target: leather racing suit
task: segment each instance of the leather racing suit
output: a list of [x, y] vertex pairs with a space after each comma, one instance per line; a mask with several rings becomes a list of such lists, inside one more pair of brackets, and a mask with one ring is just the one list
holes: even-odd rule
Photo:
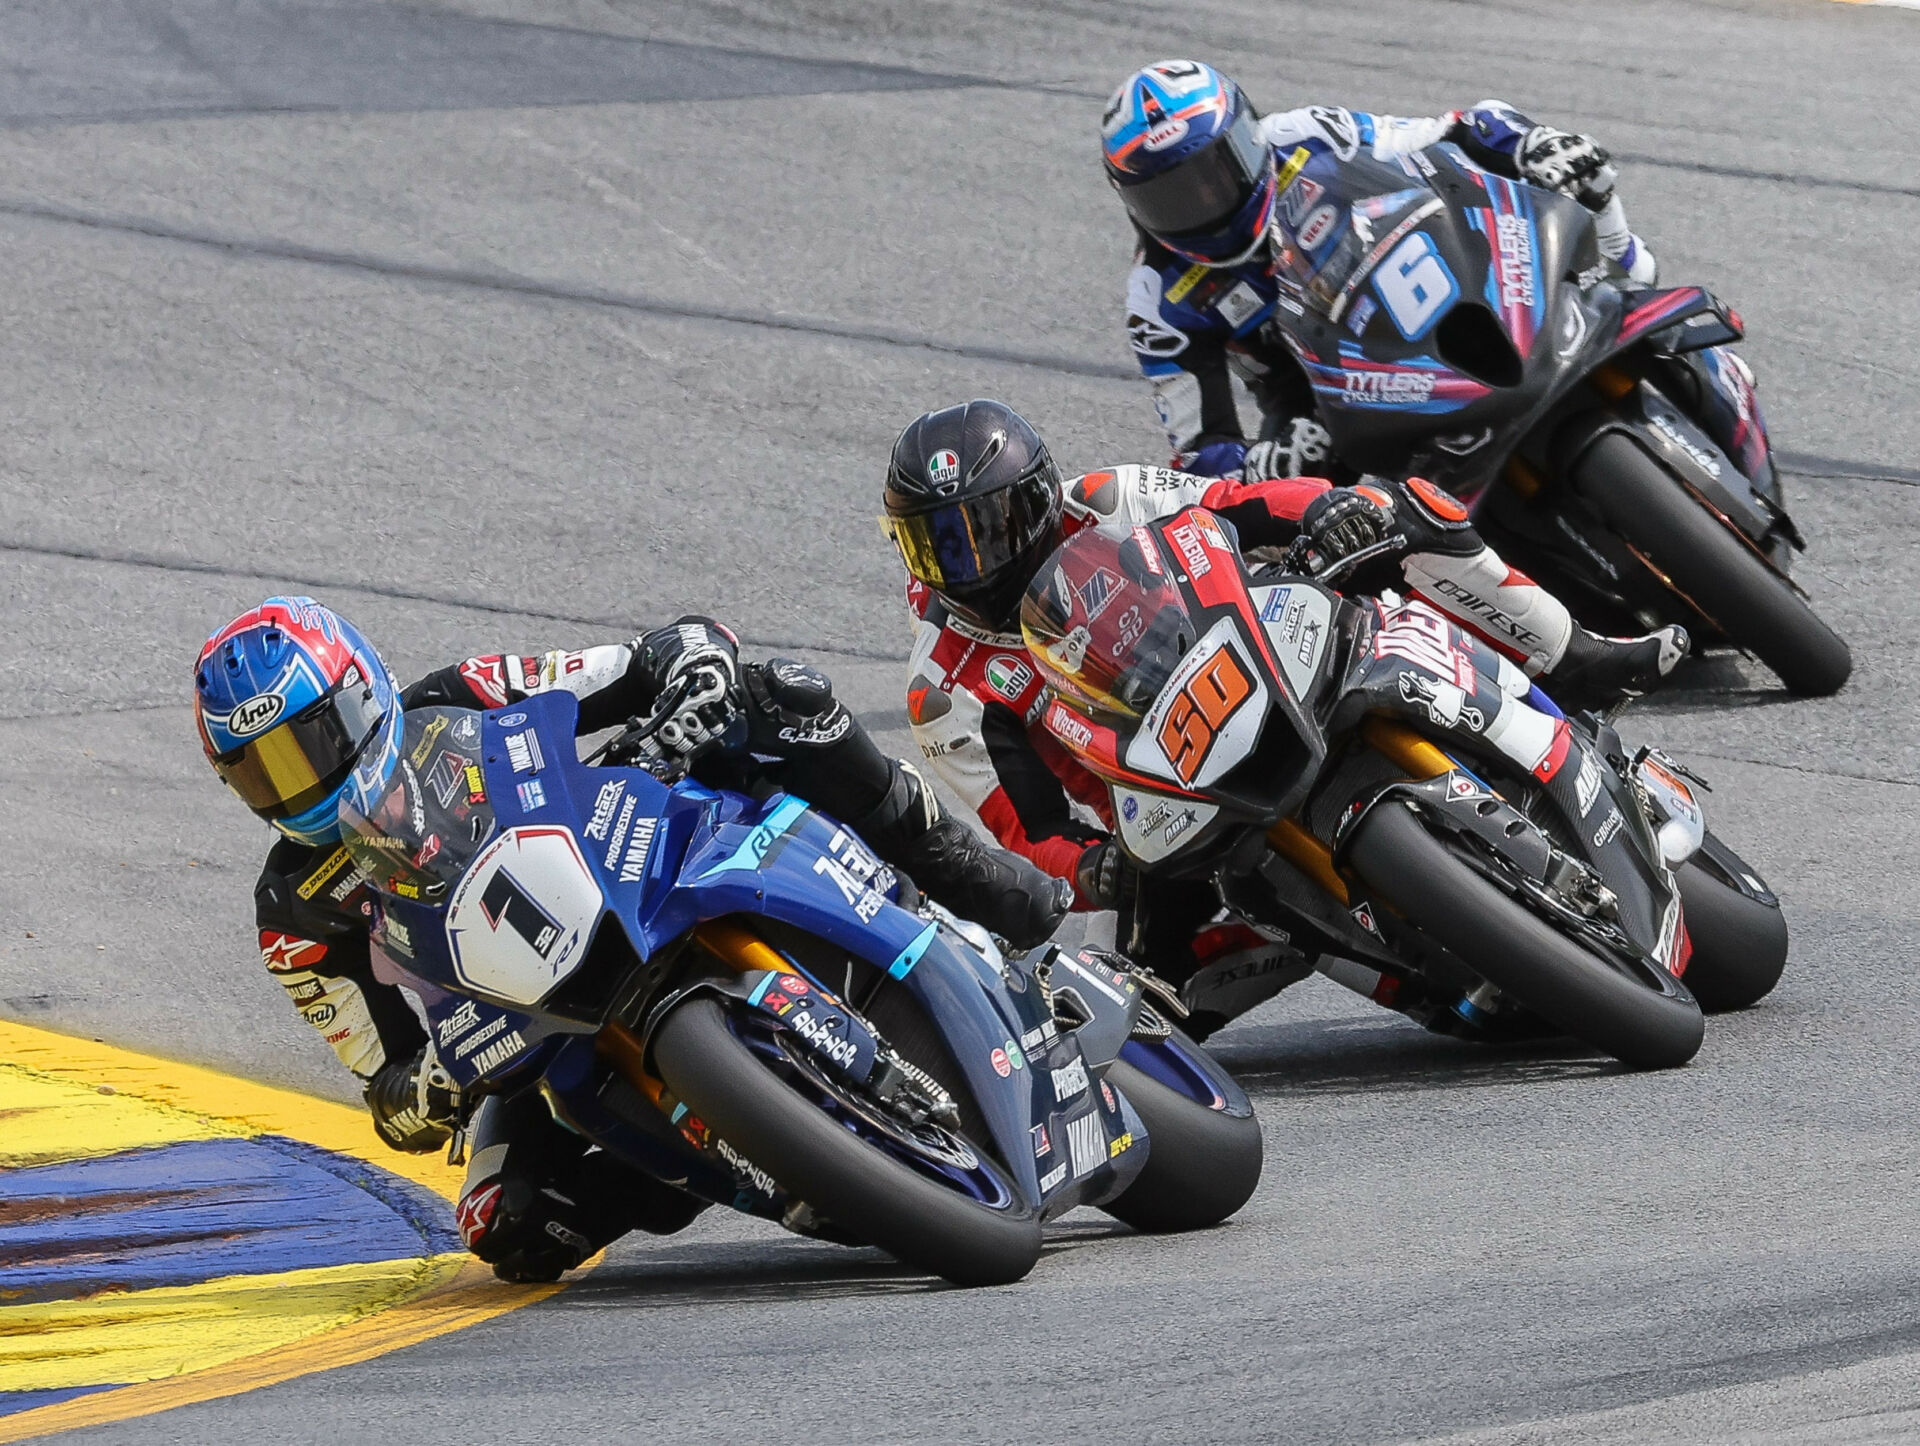
[[[1257, 402], [1261, 416], [1254, 440], [1274, 443], [1257, 475], [1274, 476], [1316, 471], [1352, 481], [1331, 453], [1331, 436], [1316, 418], [1313, 385], [1288, 348], [1276, 319], [1281, 288], [1267, 247], [1240, 266], [1211, 268], [1189, 263], [1142, 233], [1126, 291], [1127, 328], [1137, 360], [1148, 382], [1177, 467], [1216, 476], [1240, 468], [1248, 436], [1243, 430], [1230, 381], [1237, 373]], [[1347, 160], [1363, 148], [1384, 161], [1451, 140], [1475, 163], [1510, 179], [1520, 179], [1515, 156], [1533, 123], [1502, 101], [1487, 100], [1469, 110], [1428, 117], [1396, 117], [1318, 105], [1263, 117], [1261, 135], [1275, 153], [1283, 180], [1313, 156], [1330, 153]], [[1617, 195], [1595, 216], [1601, 250], [1637, 280], [1652, 283], [1656, 265], [1644, 243], [1629, 230]], [[1287, 240], [1285, 204], [1276, 208], [1275, 241]]]
[[[913, 735], [929, 765], [1002, 844], [1062, 879], [1076, 880], [1087, 852], [1105, 845], [1114, 831], [1107, 787], [1041, 725], [1047, 691], [1018, 634], [988, 633], [951, 614], [931, 591], [910, 578], [907, 598], [916, 618], [906, 704]], [[1578, 630], [1559, 601], [1500, 560], [1441, 489], [1416, 482], [1379, 484], [1396, 494], [1396, 514], [1410, 547], [1394, 564], [1370, 568], [1376, 588], [1398, 584], [1470, 628], [1534, 675], [1560, 664]], [[1219, 919], [1220, 901], [1190, 881], [1158, 881], [1150, 874], [1140, 881], [1141, 961], [1181, 989], [1198, 1035], [1236, 1016], [1309, 972], [1304, 961], [1240, 923]], [[1127, 465], [1065, 480], [1065, 535], [1104, 521], [1149, 522], [1192, 506], [1207, 507], [1234, 525], [1243, 552], [1284, 548], [1300, 534], [1302, 514], [1332, 486], [1324, 478], [1298, 477], [1251, 482], [1203, 477], [1152, 466]], [[1076, 910], [1099, 908], [1076, 890]]]
[[[425, 1031], [399, 987], [376, 978], [369, 946], [375, 896], [344, 845], [310, 846], [282, 838], [271, 850], [254, 893], [261, 954], [267, 969], [362, 1086], [378, 1133], [393, 1148], [421, 1153], [446, 1143], [458, 1102]], [[456, 1216], [468, 1247], [509, 1279], [552, 1278], [634, 1227], [664, 1234], [686, 1226], [703, 1204], [589, 1147], [556, 1125], [537, 1093], [484, 1101], [471, 1126], [472, 1161]], [[931, 792], [911, 767], [884, 757], [819, 672], [789, 659], [739, 666], [747, 743], [707, 754], [692, 767], [700, 782], [747, 791], [790, 790], [854, 826], [881, 857], [918, 877], [931, 894], [946, 858], [972, 840], [964, 824], [941, 816]], [[586, 735], [650, 713], [676, 656], [691, 651], [736, 657], [734, 636], [708, 619], [688, 618], [630, 642], [538, 655], [484, 655], [433, 672], [401, 690], [401, 707], [500, 708], [542, 692], [565, 690], [579, 698], [579, 731]], [[1051, 898], [1058, 886], [1016, 860], [991, 877], [997, 895], [1016, 896], [1023, 883], [1039, 882]], [[1040, 911], [1046, 930], [1058, 915]]]

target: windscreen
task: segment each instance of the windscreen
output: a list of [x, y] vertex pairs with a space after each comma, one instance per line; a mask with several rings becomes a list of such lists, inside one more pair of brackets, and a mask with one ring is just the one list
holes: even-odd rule
[[1422, 212], [1440, 209], [1441, 204], [1413, 160], [1380, 162], [1364, 154], [1342, 162], [1329, 153], [1302, 164], [1282, 192], [1278, 205], [1279, 229], [1285, 244], [1278, 248], [1277, 267], [1300, 288], [1302, 299], [1321, 313], [1338, 318], [1352, 301], [1352, 294], [1391, 248], [1385, 244]]
[[340, 808], [343, 839], [373, 889], [409, 901], [438, 902], [494, 831], [494, 812], [488, 800], [481, 764], [479, 712], [464, 709], [426, 708], [406, 712], [399, 761], [386, 787], [364, 814], [348, 799]]
[[1199, 635], [1179, 591], [1168, 577], [1155, 540], [1149, 529], [1111, 522], [1077, 532], [1040, 569], [1021, 604], [1022, 633], [1041, 671], [1056, 692], [1123, 734], [1133, 731]]

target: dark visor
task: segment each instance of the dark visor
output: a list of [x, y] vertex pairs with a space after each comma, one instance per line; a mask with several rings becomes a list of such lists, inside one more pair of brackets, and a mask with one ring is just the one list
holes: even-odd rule
[[382, 716], [371, 687], [362, 680], [342, 686], [294, 717], [213, 762], [220, 777], [258, 814], [269, 820], [297, 816], [318, 804], [344, 781]]
[[1059, 487], [1051, 464], [1031, 470], [1012, 485], [981, 497], [957, 501], [932, 511], [890, 518], [890, 527], [911, 574], [933, 590], [962, 600], [996, 586], [1010, 566], [1020, 564], [1052, 525]]
[[1217, 230], [1245, 206], [1268, 167], [1267, 149], [1259, 133], [1259, 121], [1243, 103], [1220, 139], [1166, 171], [1137, 181], [1113, 172], [1127, 210], [1142, 228], [1155, 235], [1193, 234]]

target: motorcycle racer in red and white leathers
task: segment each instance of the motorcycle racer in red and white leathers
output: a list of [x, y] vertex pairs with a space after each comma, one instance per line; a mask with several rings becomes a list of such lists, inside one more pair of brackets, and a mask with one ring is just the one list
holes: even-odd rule
[[1602, 702], [1645, 689], [1673, 670], [1688, 646], [1678, 627], [1633, 639], [1600, 638], [1577, 625], [1558, 599], [1498, 559], [1448, 493], [1418, 478], [1400, 484], [1369, 479], [1350, 489], [1307, 476], [1243, 482], [1132, 464], [1063, 479], [1034, 428], [1003, 403], [979, 400], [923, 415], [903, 430], [893, 449], [885, 491], [885, 523], [906, 565], [916, 635], [908, 669], [907, 707], [914, 738], [937, 777], [977, 814], [1000, 843], [1074, 885], [1076, 910], [1133, 909], [1142, 962], [1181, 988], [1195, 1030], [1204, 1035], [1306, 973], [1305, 964], [1243, 925], [1220, 919], [1219, 900], [1186, 882], [1162, 888], [1138, 877], [1113, 836], [1107, 788], [1039, 725], [1047, 692], [1018, 632], [1017, 609], [1030, 581], [1061, 541], [1082, 527], [1109, 520], [1144, 523], [1192, 506], [1207, 507], [1231, 523], [1245, 552], [1287, 547], [1303, 533], [1328, 562], [1398, 537], [1379, 587], [1397, 584], [1474, 629], [1533, 675], [1550, 675], [1558, 691]]

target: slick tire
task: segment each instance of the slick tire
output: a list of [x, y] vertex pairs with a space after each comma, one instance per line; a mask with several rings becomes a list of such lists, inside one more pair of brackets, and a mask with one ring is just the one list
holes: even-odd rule
[[1369, 886], [1406, 920], [1535, 1015], [1634, 1068], [1666, 1068], [1685, 1064], [1698, 1050], [1705, 1034], [1701, 1007], [1682, 983], [1669, 981], [1666, 993], [1631, 979], [1539, 917], [1469, 865], [1432, 834], [1408, 805], [1389, 799], [1377, 804], [1360, 824], [1349, 847], [1349, 860]]
[[1821, 697], [1839, 691], [1851, 674], [1850, 648], [1813, 611], [1802, 596], [1628, 436], [1612, 432], [1596, 441], [1579, 461], [1583, 491], [1627, 542], [1648, 559], [1730, 640], [1765, 663], [1794, 694]]
[[1041, 1254], [1041, 1228], [1037, 1216], [1023, 1203], [998, 1211], [941, 1186], [867, 1144], [789, 1086], [730, 1031], [719, 1002], [698, 995], [674, 1010], [653, 1034], [653, 1057], [661, 1077], [701, 1120], [788, 1191], [840, 1227], [907, 1263], [963, 1286], [1007, 1285], [1028, 1275]]
[[1148, 1128], [1148, 1162], [1126, 1191], [1100, 1208], [1142, 1233], [1171, 1233], [1215, 1226], [1236, 1213], [1252, 1195], [1262, 1172], [1263, 1142], [1260, 1124], [1251, 1114], [1237, 1115], [1203, 1106], [1120, 1059], [1110, 1066], [1105, 1077], [1132, 1104]]
[[1782, 909], [1749, 896], [1721, 872], [1723, 860], [1744, 869], [1737, 856], [1720, 843], [1715, 850], [1723, 859], [1702, 851], [1676, 871], [1692, 953], [1684, 980], [1706, 1013], [1720, 1013], [1746, 1009], [1771, 992], [1782, 975], [1789, 952], [1788, 931]]

